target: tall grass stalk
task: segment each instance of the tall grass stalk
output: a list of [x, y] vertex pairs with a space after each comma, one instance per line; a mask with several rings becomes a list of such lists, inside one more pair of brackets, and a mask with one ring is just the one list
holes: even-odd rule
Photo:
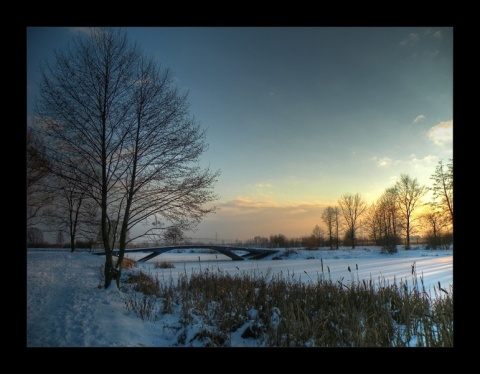
[[[388, 281], [383, 278], [362, 280], [352, 271], [352, 280], [346, 285], [343, 279], [333, 282], [328, 268], [328, 279], [325, 274], [322, 260], [316, 281], [303, 282], [294, 278], [294, 272], [273, 274], [270, 268], [265, 275], [254, 270], [235, 275], [231, 275], [212, 266], [187, 274], [186, 268], [175, 283], [172, 278], [153, 276], [133, 269], [126, 283], [131, 288], [126, 297], [126, 307], [137, 312], [142, 319], [157, 320], [162, 314], [179, 312], [181, 328], [177, 334], [178, 346], [230, 346], [232, 333], [240, 332], [245, 340], [253, 338], [253, 345], [274, 347], [453, 347], [453, 286], [447, 290], [439, 284], [433, 290], [434, 295], [424, 288], [423, 275], [418, 276], [413, 263], [411, 281]], [[189, 336], [189, 327], [192, 323], [201, 326], [198, 333]], [[139, 298], [138, 292], [144, 293], [146, 299]]]

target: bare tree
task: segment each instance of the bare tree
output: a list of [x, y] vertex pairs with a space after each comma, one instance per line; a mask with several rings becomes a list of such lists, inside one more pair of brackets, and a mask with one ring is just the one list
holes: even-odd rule
[[29, 227], [27, 230], [27, 244], [30, 246], [36, 247], [44, 243], [44, 239], [43, 232], [42, 230], [36, 227]]
[[51, 202], [51, 197], [45, 189], [42, 182], [50, 175], [50, 163], [47, 157], [45, 146], [40, 137], [35, 134], [30, 128], [27, 128], [26, 145], [26, 167], [27, 207], [26, 211], [27, 215], [26, 219], [27, 227], [31, 227], [35, 225], [43, 223], [43, 213]]
[[[77, 187], [99, 205], [102, 239], [106, 254], [105, 267], [105, 289], [115, 279], [118, 287], [126, 245], [131, 240], [146, 235], [153, 235], [169, 226], [155, 226], [128, 240], [127, 234], [133, 227], [154, 217], [161, 217], [164, 221], [181, 228], [193, 228], [200, 222], [203, 216], [216, 210], [210, 203], [217, 198], [212, 190], [219, 173], [198, 167], [199, 158], [206, 149], [205, 134], [200, 125], [188, 112], [187, 93], [182, 93], [175, 87], [169, 69], [160, 69], [153, 59], [145, 57], [137, 46], [129, 42], [123, 29], [92, 29], [88, 37], [79, 36], [63, 50], [56, 52], [54, 65], [46, 65], [36, 108], [37, 128], [47, 140], [47, 147], [55, 172], [63, 178], [77, 182]], [[118, 263], [113, 263], [112, 233], [118, 229]]]
[[182, 231], [179, 227], [171, 226], [165, 231], [163, 236], [165, 242], [171, 244], [175, 245], [182, 241], [184, 236]]
[[334, 225], [334, 232], [333, 230], [335, 237], [336, 249], [339, 249], [339, 241], [340, 221], [340, 214], [339, 209], [338, 207], [334, 207], [333, 209], [333, 213], [334, 221], [333, 219]]
[[356, 236], [356, 232], [358, 228], [360, 222], [359, 221], [360, 216], [365, 212], [366, 208], [366, 204], [360, 194], [354, 194], [356, 195], [345, 193], [347, 194], [342, 195], [338, 202], [340, 207], [340, 213], [344, 220], [347, 227], [347, 236], [351, 238], [352, 248], [355, 248]]
[[288, 240], [286, 236], [282, 234], [277, 234], [279, 235], [270, 235], [270, 239], [269, 240], [271, 245], [273, 245], [273, 247], [282, 248], [286, 248], [288, 243]]
[[84, 203], [87, 197], [85, 192], [76, 188], [76, 184], [71, 183], [68, 179], [56, 178], [51, 177], [49, 180], [49, 186], [50, 194], [53, 198], [51, 204], [51, 208], [46, 218], [46, 222], [52, 230], [58, 230], [63, 233], [67, 234], [69, 239], [71, 252], [75, 251], [77, 237], [82, 223]]
[[324, 230], [317, 225], [316, 224], [314, 228], [312, 231], [312, 237], [314, 246], [318, 247], [321, 246], [324, 240]]
[[79, 224], [77, 228], [77, 236], [79, 240], [84, 240], [88, 245], [92, 251], [94, 243], [102, 242], [102, 238], [98, 236], [99, 225], [100, 221], [99, 207], [97, 203], [87, 196], [82, 202], [79, 219], [80, 219]]
[[449, 227], [450, 221], [450, 217], [445, 215], [443, 211], [435, 210], [431, 210], [422, 214], [420, 218], [424, 224], [427, 229], [427, 244], [428, 248], [436, 249], [443, 244], [443, 238], [442, 238], [444, 230]]
[[413, 213], [421, 204], [421, 198], [427, 193], [427, 187], [419, 185], [417, 179], [413, 179], [406, 174], [402, 174], [394, 187], [397, 198], [397, 202], [400, 214], [403, 219], [403, 228], [405, 232], [406, 240], [406, 249], [410, 249], [410, 236], [412, 232], [414, 219]]
[[365, 213], [363, 223], [365, 230], [366, 234], [369, 239], [373, 241], [374, 245], [378, 245], [380, 236], [380, 227], [378, 210], [378, 206], [374, 201], [367, 209]]
[[62, 247], [65, 241], [64, 236], [64, 232], [62, 230], [58, 230], [56, 237], [56, 244], [61, 247]]
[[259, 235], [254, 237], [253, 242], [257, 245], [264, 247], [268, 246], [268, 238], [261, 236], [260, 237]]
[[376, 218], [375, 221], [378, 225], [378, 239], [382, 246], [387, 252], [392, 253], [397, 252], [397, 245], [399, 241], [399, 237], [398, 234], [401, 217], [399, 213], [399, 208], [397, 202], [397, 193], [395, 188], [388, 188], [378, 200], [375, 213]]
[[[122, 223], [115, 219], [111, 219], [109, 224], [111, 229], [109, 232], [109, 239], [108, 237], [110, 247], [114, 249], [118, 249], [120, 240], [120, 233], [122, 225]], [[97, 237], [96, 241], [98, 242], [102, 242], [102, 232], [101, 227], [98, 233], [97, 232]], [[131, 240], [130, 233], [131, 232], [127, 231], [126, 236], [126, 241], [128, 244]]]
[[453, 212], [453, 159], [450, 159], [450, 161], [445, 168], [442, 161], [439, 161], [434, 174], [430, 177], [434, 182], [432, 190], [434, 199], [431, 205], [450, 217], [450, 219], [452, 226], [454, 217]]
[[339, 214], [338, 207], [334, 207], [328, 206], [322, 213], [322, 221], [326, 224], [327, 228], [327, 232], [329, 245], [332, 250], [334, 246], [334, 241], [336, 244], [336, 248], [339, 249]]

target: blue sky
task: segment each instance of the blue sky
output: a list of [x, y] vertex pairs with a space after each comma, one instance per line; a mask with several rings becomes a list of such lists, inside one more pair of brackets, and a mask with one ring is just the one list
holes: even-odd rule
[[[206, 128], [209, 148], [202, 157], [202, 164], [222, 172], [214, 190], [219, 196], [217, 213], [206, 217], [192, 237], [231, 240], [283, 234], [290, 238], [310, 235], [315, 225], [322, 225], [321, 214], [324, 207], [338, 205], [338, 199], [345, 193], [359, 193], [370, 205], [405, 172], [428, 187], [438, 161], [453, 158], [453, 28], [417, 27], [161, 27], [137, 28], [131, 27], [126, 29], [131, 41], [137, 42], [146, 54], [152, 55], [159, 64], [172, 70], [178, 88], [189, 91], [190, 113]], [[31, 104], [35, 94], [39, 63], [53, 56], [53, 50], [64, 46], [81, 28], [35, 28], [27, 28], [27, 116], [31, 115]]]

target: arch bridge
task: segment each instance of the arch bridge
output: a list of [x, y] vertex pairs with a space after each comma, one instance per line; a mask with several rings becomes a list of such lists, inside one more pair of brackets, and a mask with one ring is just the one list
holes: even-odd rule
[[[173, 250], [184, 249], [209, 249], [214, 250], [227, 256], [236, 261], [248, 259], [259, 259], [274, 253], [278, 252], [278, 250], [274, 249], [255, 248], [231, 246], [211, 245], [172, 245], [174, 246], [153, 247], [129, 249], [125, 249], [125, 253], [150, 253], [136, 261], [145, 262], [165, 252]], [[244, 251], [248, 253], [242, 255], [238, 255], [235, 251]], [[112, 255], [118, 256], [120, 250], [114, 250]], [[95, 252], [96, 255], [105, 255], [105, 251], [101, 252]]]

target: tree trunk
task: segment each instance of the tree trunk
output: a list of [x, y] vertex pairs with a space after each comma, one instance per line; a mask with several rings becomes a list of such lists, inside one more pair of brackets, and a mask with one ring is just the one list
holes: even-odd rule
[[407, 221], [407, 225], [406, 228], [407, 226], [406, 235], [406, 245], [405, 249], [408, 250], [410, 250], [410, 226], [409, 221]]
[[117, 288], [120, 288], [120, 284], [122, 265], [124, 257], [125, 247], [123, 246], [122, 248], [122, 245], [119, 251], [119, 255], [115, 269], [116, 281]]
[[113, 264], [113, 252], [111, 251], [106, 252], [106, 258], [104, 270], [105, 283], [104, 284], [105, 289], [107, 289], [111, 284], [112, 280], [116, 279], [116, 275], [118, 271], [115, 268]]

